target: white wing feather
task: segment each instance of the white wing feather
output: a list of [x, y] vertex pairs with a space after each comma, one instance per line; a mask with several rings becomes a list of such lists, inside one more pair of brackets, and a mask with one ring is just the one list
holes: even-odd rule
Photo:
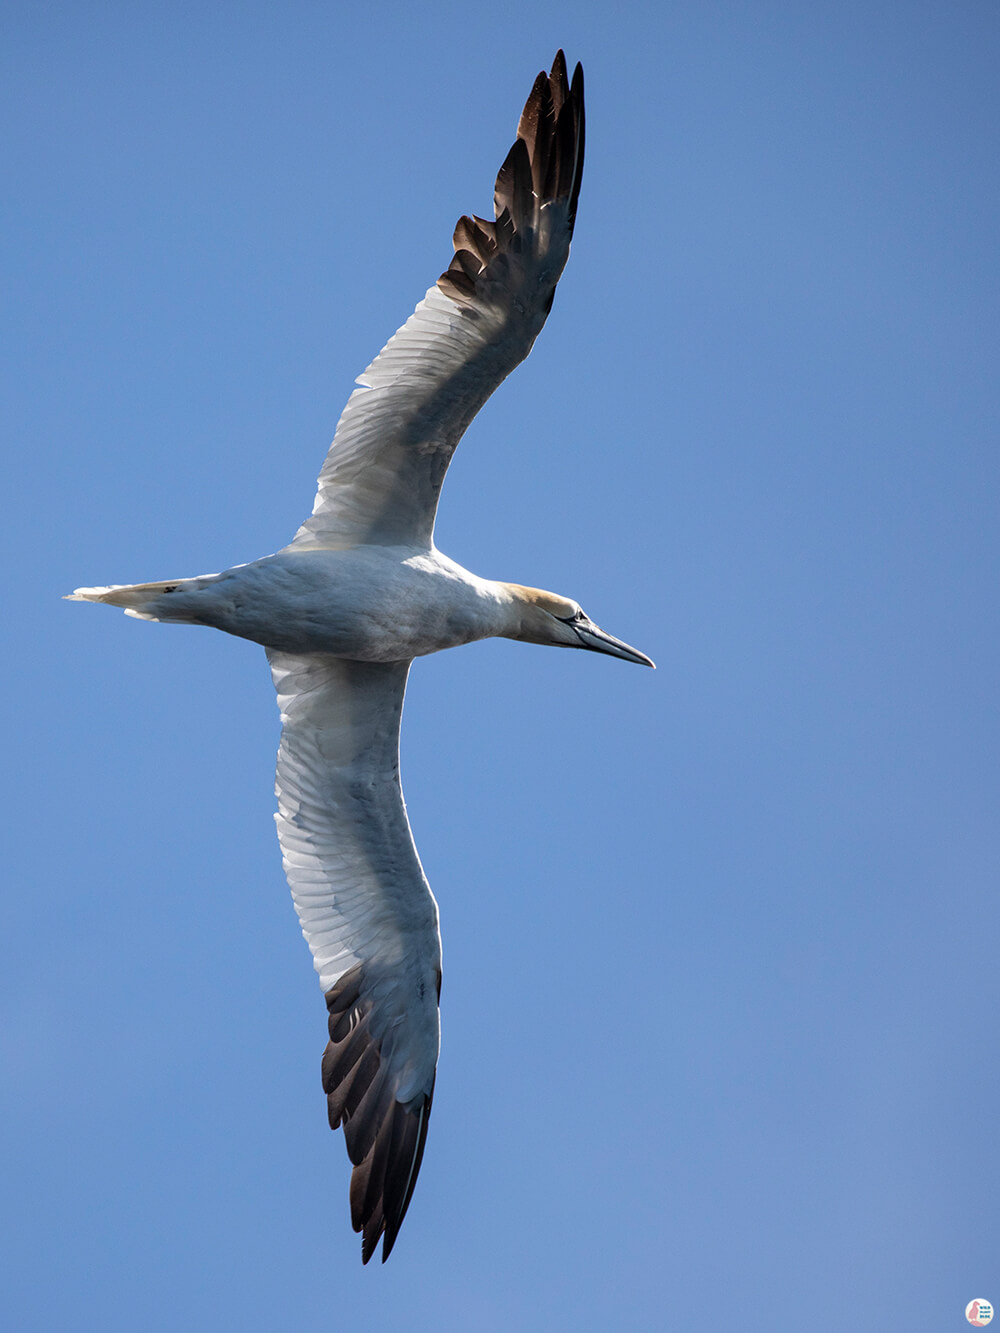
[[362, 375], [345, 408], [320, 475], [313, 513], [293, 538], [292, 547], [342, 548], [360, 544], [430, 546], [439, 492], [451, 457], [468, 424], [500, 383], [526, 357], [544, 323], [569, 252], [582, 171], [584, 136], [582, 72], [577, 68], [570, 86], [561, 51], [549, 76], [539, 75], [521, 118], [518, 137], [496, 180], [494, 222], [463, 216], [455, 229], [453, 263]]
[[384, 1231], [386, 1258], [408, 1205], [425, 1140], [439, 1048], [438, 998], [442, 965], [437, 907], [417, 857], [401, 794], [398, 763], [399, 726], [409, 663], [362, 663], [320, 655], [294, 655], [268, 650], [283, 724], [276, 771], [277, 828], [292, 897], [330, 1008], [330, 1041], [324, 1061], [324, 1082], [333, 1128], [342, 1122], [354, 1170], [351, 1192], [353, 1226], [364, 1233], [363, 1255], [367, 1260]]

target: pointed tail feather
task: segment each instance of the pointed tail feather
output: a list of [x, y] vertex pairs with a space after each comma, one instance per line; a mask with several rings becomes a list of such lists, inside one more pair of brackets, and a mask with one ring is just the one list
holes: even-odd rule
[[122, 608], [128, 616], [152, 621], [186, 620], [190, 617], [180, 613], [182, 608], [179, 602], [172, 605], [160, 601], [162, 597], [182, 591], [195, 591], [219, 576], [211, 575], [202, 577], [132, 585], [114, 585], [103, 587], [80, 587], [63, 599], [102, 603]]

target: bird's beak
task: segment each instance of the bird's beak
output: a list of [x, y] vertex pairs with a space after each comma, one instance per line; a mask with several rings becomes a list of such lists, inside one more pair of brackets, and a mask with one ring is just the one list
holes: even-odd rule
[[631, 662], [645, 665], [655, 669], [655, 663], [644, 654], [602, 630], [592, 622], [588, 621], [582, 623], [574, 623], [572, 627], [580, 642], [579, 646], [586, 649], [615, 656]]

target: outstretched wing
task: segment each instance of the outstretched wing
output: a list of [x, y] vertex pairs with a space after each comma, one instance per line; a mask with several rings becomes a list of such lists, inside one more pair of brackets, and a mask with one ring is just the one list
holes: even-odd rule
[[469, 423], [492, 392], [527, 355], [543, 325], [568, 256], [582, 174], [584, 143], [583, 75], [579, 64], [569, 84], [561, 50], [549, 74], [539, 73], [522, 114], [516, 140], [496, 178], [494, 222], [464, 215], [455, 226], [453, 262], [361, 377], [347, 404], [320, 476], [313, 514], [297, 532], [292, 546], [345, 548], [360, 544], [430, 545], [440, 489], [452, 454]]
[[439, 1048], [438, 999], [442, 966], [437, 907], [421, 867], [408, 824], [399, 783], [398, 736], [409, 663], [363, 663], [319, 655], [294, 655], [268, 650], [283, 726], [277, 764], [278, 834], [295, 906], [328, 1002], [330, 1039], [322, 1064], [331, 1128], [342, 1124], [353, 1169], [350, 1194], [353, 1227], [363, 1233], [362, 1257], [366, 1264], [384, 1233], [383, 1262], [389, 1255], [409, 1204], [424, 1149]]

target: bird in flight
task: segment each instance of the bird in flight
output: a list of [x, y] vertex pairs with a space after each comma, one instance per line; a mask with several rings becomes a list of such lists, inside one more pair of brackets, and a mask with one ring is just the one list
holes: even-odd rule
[[438, 911], [412, 839], [399, 781], [399, 726], [411, 659], [490, 636], [596, 651], [652, 667], [650, 659], [597, 627], [574, 600], [539, 589], [479, 578], [438, 551], [432, 538], [438, 497], [453, 452], [472, 419], [499, 384], [526, 357], [546, 319], [569, 252], [581, 181], [584, 144], [583, 74], [578, 64], [570, 83], [561, 50], [549, 74], [539, 73], [520, 119], [517, 137], [496, 178], [493, 221], [464, 215], [454, 229], [454, 259], [356, 383], [320, 474], [313, 510], [287, 547], [272, 555], [218, 574], [147, 584], [77, 589], [71, 599], [107, 603], [143, 620], [206, 625], [264, 645], [277, 691], [282, 727], [276, 770], [277, 825], [287, 882], [327, 1000], [330, 1033], [321, 1068], [331, 1127], [343, 1126], [351, 1164], [350, 1207], [366, 1264], [382, 1238], [383, 1263], [391, 1251], [410, 1202], [424, 1151], [438, 1059], [441, 956]]

